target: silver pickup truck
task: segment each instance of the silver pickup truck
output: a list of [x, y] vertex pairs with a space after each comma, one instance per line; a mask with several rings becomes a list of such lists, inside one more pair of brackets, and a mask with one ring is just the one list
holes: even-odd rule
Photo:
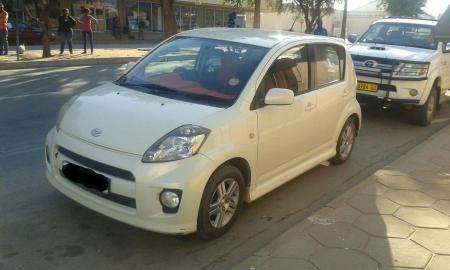
[[450, 44], [445, 42], [436, 42], [433, 38], [433, 34], [437, 21], [430, 20], [391, 18], [377, 21], [350, 48], [358, 80], [357, 91], [358, 99], [363, 102], [378, 101], [383, 104], [398, 103], [410, 111], [410, 118], [414, 124], [426, 126], [431, 122], [439, 105], [450, 98], [447, 92], [450, 88]]

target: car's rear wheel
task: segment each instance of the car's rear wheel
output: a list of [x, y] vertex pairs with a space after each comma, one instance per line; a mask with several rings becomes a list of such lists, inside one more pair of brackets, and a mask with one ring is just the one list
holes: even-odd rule
[[345, 123], [340, 133], [336, 147], [336, 155], [330, 160], [332, 164], [341, 164], [348, 160], [352, 152], [357, 133], [356, 119], [353, 117], [349, 117]]
[[438, 89], [434, 86], [429, 95], [427, 100], [424, 105], [418, 106], [415, 107], [412, 113], [412, 123], [418, 125], [422, 126], [426, 126], [430, 124], [434, 117], [435, 116], [438, 105]]
[[201, 202], [198, 217], [197, 234], [204, 239], [213, 239], [218, 237], [225, 233], [230, 228], [240, 212], [243, 205], [245, 190], [244, 179], [242, 174], [239, 169], [231, 165], [225, 164], [219, 168], [214, 172], [205, 188]]

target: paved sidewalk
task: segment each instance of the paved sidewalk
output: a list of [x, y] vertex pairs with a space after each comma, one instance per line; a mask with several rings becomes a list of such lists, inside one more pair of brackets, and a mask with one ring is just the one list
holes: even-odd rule
[[450, 270], [450, 126], [448, 126], [388, 166], [368, 178], [274, 240], [266, 246], [236, 266], [234, 270], [282, 269], [318, 270], [373, 270], [377, 269], [402, 270], [413, 269]]
[[137, 60], [146, 54], [155, 44], [147, 44], [130, 44], [124, 47], [123, 44], [112, 44], [95, 49], [93, 54], [88, 53], [83, 55], [83, 49], [74, 49], [73, 54], [71, 56], [67, 50], [63, 55], [59, 55], [59, 49], [52, 49], [52, 57], [46, 58], [42, 58], [42, 49], [38, 47], [32, 49], [28, 49], [24, 54], [20, 55], [20, 60], [16, 61], [17, 57], [15, 51], [11, 51], [9, 55], [5, 56], [0, 56], [0, 70], [11, 69], [32, 68], [47, 67], [97, 65], [122, 64]]

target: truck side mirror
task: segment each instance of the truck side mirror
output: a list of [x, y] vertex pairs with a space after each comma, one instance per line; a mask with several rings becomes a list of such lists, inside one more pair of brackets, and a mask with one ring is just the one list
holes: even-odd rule
[[349, 34], [347, 37], [348, 41], [353, 44], [354, 43], [358, 40], [358, 35], [356, 34]]

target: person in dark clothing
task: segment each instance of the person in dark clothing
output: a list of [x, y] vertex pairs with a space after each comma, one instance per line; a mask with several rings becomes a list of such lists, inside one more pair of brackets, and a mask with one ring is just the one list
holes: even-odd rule
[[313, 32], [314, 35], [327, 36], [328, 36], [328, 34], [327, 29], [323, 27], [323, 24], [321, 20], [319, 19], [316, 24], [317, 24], [317, 27]]
[[122, 34], [120, 22], [118, 17], [116, 16], [114, 16], [112, 20], [112, 33], [115, 39], [122, 39]]
[[138, 39], [143, 40], [144, 40], [144, 30], [146, 26], [146, 25], [143, 19], [141, 18], [138, 24], [139, 31], [138, 34]]
[[62, 55], [65, 47], [65, 43], [67, 42], [69, 49], [70, 54], [73, 54], [72, 43], [73, 32], [73, 28], [76, 24], [76, 20], [71, 16], [69, 14], [69, 9], [65, 8], [64, 10], [63, 8], [63, 13], [58, 19], [59, 24], [58, 31], [61, 40], [60, 55]]
[[236, 19], [237, 17], [236, 12], [231, 12], [233, 13], [230, 13], [228, 17], [229, 17], [228, 20], [227, 26], [230, 28], [235, 28], [236, 26]]

